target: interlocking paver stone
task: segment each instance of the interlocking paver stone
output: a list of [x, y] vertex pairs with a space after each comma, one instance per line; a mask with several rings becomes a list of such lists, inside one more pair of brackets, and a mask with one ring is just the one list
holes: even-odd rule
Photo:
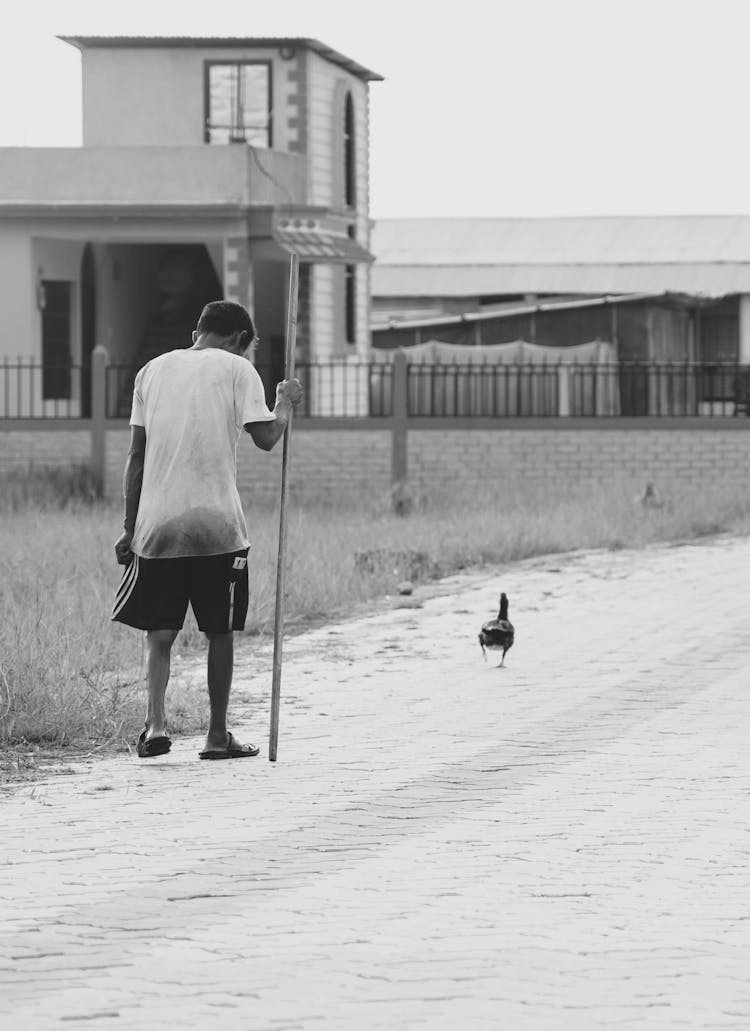
[[[170, 755], [146, 762], [123, 756], [87, 762], [72, 774], [1, 792], [0, 939], [0, 1025], [15, 1029], [198, 1027], [257, 1029], [528, 1029], [738, 1029], [750, 1029], [750, 750], [746, 748], [750, 638], [745, 600], [750, 541], [718, 538], [701, 544], [545, 557], [451, 580], [396, 607], [289, 638], [285, 648], [279, 761], [198, 762], [199, 738], [177, 740]], [[270, 650], [239, 643], [233, 722], [238, 733], [257, 739], [267, 734]], [[500, 589], [507, 591], [518, 636], [502, 670], [482, 661], [476, 632], [496, 610]], [[186, 672], [202, 678], [202, 661], [190, 659]]]

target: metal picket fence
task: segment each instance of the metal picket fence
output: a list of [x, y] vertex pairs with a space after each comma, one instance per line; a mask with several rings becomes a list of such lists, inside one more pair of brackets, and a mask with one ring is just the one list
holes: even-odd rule
[[[442, 418], [479, 416], [497, 418], [720, 417], [747, 415], [750, 410], [750, 366], [731, 363], [620, 362], [615, 364], [550, 364], [410, 363], [404, 352], [385, 352], [367, 360], [333, 359], [297, 362], [296, 373], [306, 390], [299, 415], [311, 419], [345, 418], [349, 419], [388, 418], [394, 415], [394, 396], [405, 396], [408, 417]], [[0, 420], [36, 421], [89, 419], [98, 402], [106, 419], [128, 419], [137, 367], [130, 364], [103, 362], [103, 399], [98, 399], [94, 364], [43, 365], [33, 360], [0, 360]], [[281, 370], [259, 367], [270, 407]]]

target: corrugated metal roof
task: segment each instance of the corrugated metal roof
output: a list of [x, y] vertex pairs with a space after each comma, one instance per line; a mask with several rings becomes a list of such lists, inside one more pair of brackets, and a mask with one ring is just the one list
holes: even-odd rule
[[628, 295], [592, 297], [582, 299], [550, 301], [530, 304], [509, 304], [501, 309], [435, 317], [430, 318], [406, 319], [395, 318], [372, 326], [373, 332], [435, 327], [501, 320], [529, 314], [579, 309], [586, 309], [614, 304], [630, 303], [665, 296], [648, 292]]
[[374, 297], [434, 297], [467, 298], [498, 294], [619, 294], [639, 292], [674, 292], [709, 297], [717, 297], [738, 293], [750, 293], [750, 264], [594, 265], [510, 265], [382, 266], [377, 259], [371, 273], [371, 292]]
[[276, 48], [285, 47], [293, 48], [300, 47], [309, 49], [366, 81], [383, 81], [383, 77], [356, 62], [316, 39], [293, 37], [200, 37], [178, 36], [169, 37], [141, 36], [61, 36], [57, 38], [81, 50], [89, 48], [164, 48], [210, 47]]
[[373, 244], [379, 261], [385, 264], [442, 264], [600, 263], [660, 263], [732, 261], [750, 261], [750, 216], [660, 216], [626, 217], [603, 216], [566, 218], [385, 219], [376, 221], [373, 228]]
[[468, 296], [497, 293], [616, 293], [673, 291], [713, 296], [750, 291], [750, 216], [604, 216], [536, 219], [491, 218], [485, 219], [386, 219], [375, 222], [371, 241], [376, 260], [373, 270], [372, 291], [375, 296]]

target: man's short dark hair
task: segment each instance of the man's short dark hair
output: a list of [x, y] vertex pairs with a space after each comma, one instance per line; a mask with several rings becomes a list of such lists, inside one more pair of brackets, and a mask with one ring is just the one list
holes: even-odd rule
[[206, 304], [201, 313], [196, 328], [198, 333], [213, 333], [219, 336], [230, 336], [236, 332], [248, 332], [250, 339], [256, 336], [254, 321], [245, 307], [238, 303], [230, 301], [214, 301]]

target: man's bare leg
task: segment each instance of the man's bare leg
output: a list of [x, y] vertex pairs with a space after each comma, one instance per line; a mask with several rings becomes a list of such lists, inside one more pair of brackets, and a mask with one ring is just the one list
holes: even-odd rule
[[206, 749], [221, 749], [227, 746], [227, 729], [226, 720], [233, 673], [233, 632], [224, 633], [207, 634], [209, 642], [208, 653], [208, 686], [210, 709], [210, 717], [206, 743]]
[[239, 743], [227, 729], [226, 721], [228, 704], [232, 681], [233, 667], [233, 632], [208, 635], [209, 642], [208, 661], [208, 683], [210, 707], [210, 718], [205, 750], [200, 753], [201, 759], [220, 759], [258, 756], [260, 749], [253, 745]]
[[170, 673], [170, 659], [172, 646], [179, 632], [172, 630], [155, 630], [147, 632], [147, 659], [148, 697], [146, 723], [147, 732], [145, 740], [166, 735], [165, 695]]

